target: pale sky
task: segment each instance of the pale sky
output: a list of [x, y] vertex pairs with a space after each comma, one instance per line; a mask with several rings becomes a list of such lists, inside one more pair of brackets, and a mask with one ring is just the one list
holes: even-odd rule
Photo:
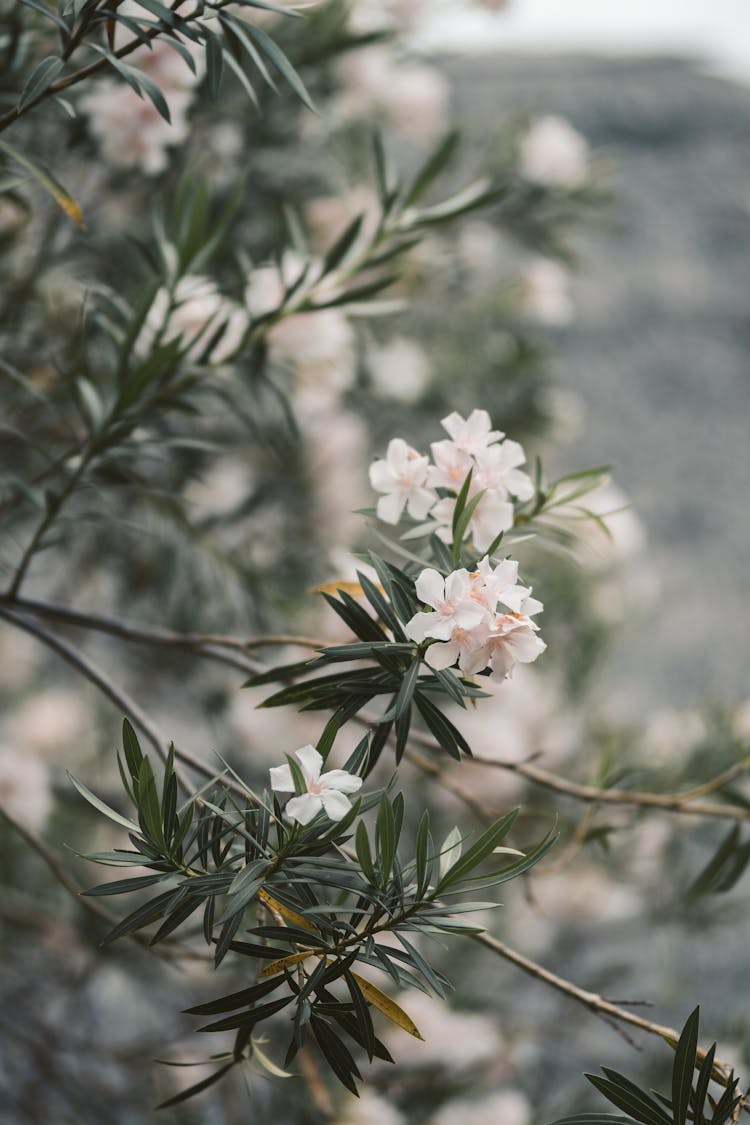
[[712, 71], [750, 83], [750, 0], [572, 0], [513, 0], [507, 10], [498, 14], [456, 5], [450, 0], [434, 0], [426, 5], [426, 14], [418, 36], [420, 44], [435, 49], [446, 48], [480, 52], [496, 49], [518, 52], [583, 52], [609, 54], [646, 54], [661, 53], [690, 56], [700, 60]]

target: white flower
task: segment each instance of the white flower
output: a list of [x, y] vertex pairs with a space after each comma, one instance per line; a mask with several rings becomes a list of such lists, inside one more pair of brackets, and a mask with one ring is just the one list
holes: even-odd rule
[[503, 603], [508, 609], [519, 612], [525, 600], [531, 592], [529, 588], [518, 586], [518, 563], [510, 559], [503, 560], [494, 570], [486, 555], [477, 565], [477, 570], [472, 573], [472, 596], [486, 606], [489, 612], [494, 613], [498, 603]]
[[565, 327], [574, 320], [575, 309], [570, 292], [570, 272], [558, 262], [545, 258], [534, 258], [525, 269], [522, 281], [521, 300], [524, 313], [539, 323], [552, 327]]
[[565, 119], [554, 115], [538, 118], [532, 125], [521, 143], [520, 156], [520, 166], [522, 174], [529, 179], [546, 185], [570, 188], [578, 186], [585, 180], [589, 151], [587, 142]]
[[529, 614], [541, 611], [542, 605], [534, 599], [525, 599], [524, 608], [529, 612], [523, 613], [511, 612], [499, 615], [495, 619], [487, 640], [488, 665], [492, 670], [492, 679], [503, 680], [510, 675], [516, 663], [531, 663], [547, 649], [545, 643], [537, 635], [538, 627], [531, 619]]
[[472, 595], [471, 579], [469, 573], [463, 568], [453, 572], [445, 578], [433, 569], [427, 568], [421, 572], [416, 582], [416, 592], [421, 602], [432, 606], [435, 612], [419, 612], [406, 624], [406, 632], [411, 639], [420, 642], [428, 637], [450, 642], [455, 629], [470, 630], [480, 625], [487, 615], [487, 611]]
[[435, 643], [429, 646], [424, 657], [426, 663], [434, 669], [439, 670], [447, 668], [458, 662], [461, 671], [468, 675], [473, 675], [483, 670], [487, 665], [487, 639], [489, 635], [489, 624], [484, 621], [472, 629], [454, 628], [448, 641]]
[[368, 354], [368, 367], [374, 387], [378, 393], [405, 402], [415, 402], [420, 398], [429, 380], [429, 364], [425, 353], [414, 341], [404, 338], [396, 338], [380, 348], [373, 348]]
[[[287, 803], [286, 810], [288, 817], [302, 825], [310, 823], [322, 808], [331, 821], [339, 821], [343, 819], [351, 807], [351, 803], [344, 794], [357, 792], [362, 787], [362, 779], [341, 769], [334, 769], [322, 775], [323, 758], [313, 746], [308, 744], [293, 753], [299, 763], [307, 788], [307, 793], [294, 797]], [[295, 786], [290, 766], [287, 764], [270, 769], [271, 789], [280, 792], [295, 792]]]
[[502, 432], [492, 430], [490, 417], [487, 411], [474, 409], [466, 420], [455, 411], [442, 420], [441, 424], [458, 448], [471, 455], [504, 437]]
[[431, 449], [434, 465], [429, 466], [427, 479], [430, 486], [436, 488], [446, 488], [458, 492], [461, 488], [469, 472], [475, 467], [470, 454], [453, 441], [445, 439], [431, 444]]
[[437, 498], [435, 493], [427, 486], [428, 457], [421, 455], [400, 438], [394, 438], [389, 443], [385, 459], [377, 460], [371, 464], [369, 472], [370, 483], [376, 491], [384, 493], [377, 505], [377, 515], [384, 523], [397, 524], [405, 507], [411, 516], [418, 520], [424, 519]]
[[510, 495], [525, 502], [534, 496], [534, 487], [528, 474], [519, 470], [518, 466], [525, 463], [526, 459], [522, 446], [518, 442], [507, 440], [503, 442], [478, 451], [475, 456], [477, 467], [474, 480], [477, 490], [485, 488], [488, 492], [500, 494], [500, 499], [506, 499]]
[[[509, 530], [514, 524], [514, 505], [500, 493], [486, 492], [479, 501], [469, 521], [468, 531], [477, 550], [486, 551], [501, 531]], [[434, 507], [431, 513], [439, 525], [437, 535], [446, 542], [452, 542], [452, 524], [456, 501], [454, 497], [446, 497], [439, 501]], [[469, 499], [476, 495], [478, 487], [473, 480], [469, 493]]]
[[372, 117], [373, 111], [383, 113], [400, 132], [417, 141], [423, 141], [445, 129], [450, 99], [450, 86], [445, 78], [436, 68], [418, 63], [396, 63], [386, 48], [374, 46], [357, 52], [357, 58], [344, 58], [338, 65], [337, 70], [344, 87], [343, 91], [334, 101], [330, 111], [334, 119], [347, 120], [357, 117]]
[[[183, 40], [183, 46], [192, 52], [196, 66], [196, 74], [192, 72], [185, 61], [165, 40], [157, 39], [149, 47], [144, 45], [133, 52], [128, 61], [153, 81], [160, 89], [169, 107], [171, 123], [164, 119], [146, 94], [141, 97], [126, 82], [108, 78], [99, 81], [90, 93], [80, 99], [80, 108], [89, 118], [89, 127], [109, 164], [120, 168], [140, 168], [146, 175], [155, 175], [165, 171], [168, 165], [167, 147], [185, 142], [189, 132], [188, 112], [195, 87], [203, 75], [203, 54], [197, 46]], [[149, 14], [136, 4], [121, 5], [120, 13], [142, 18]], [[115, 42], [118, 47], [132, 38], [118, 23]]]
[[172, 294], [167, 287], [162, 287], [156, 294], [136, 343], [136, 353], [146, 356], [156, 343], [165, 344], [180, 338], [183, 345], [190, 344], [187, 353], [189, 359], [197, 361], [220, 326], [224, 324], [224, 331], [210, 352], [209, 360], [213, 363], [223, 363], [238, 349], [248, 324], [248, 316], [244, 308], [221, 294], [212, 279], [197, 275], [185, 275], [178, 282]]
[[[434, 607], [434, 612], [417, 612], [404, 627], [408, 636], [419, 643], [433, 637], [438, 643], [429, 645], [424, 656], [425, 662], [437, 671], [457, 664], [464, 674], [473, 675], [489, 667], [495, 678], [504, 679], [518, 662], [530, 663], [547, 647], [537, 635], [538, 627], [530, 618], [542, 610], [542, 604], [530, 596], [531, 589], [517, 585], [518, 563], [506, 559], [493, 569], [488, 558], [483, 558], [474, 572], [460, 569], [443, 578], [436, 570], [424, 569], [416, 581], [416, 592], [422, 602]], [[497, 613], [498, 604], [509, 607], [508, 612]]]
[[53, 803], [49, 773], [43, 762], [27, 749], [23, 752], [12, 749], [1, 749], [0, 754], [0, 806], [15, 820], [32, 831], [40, 830], [51, 812]]

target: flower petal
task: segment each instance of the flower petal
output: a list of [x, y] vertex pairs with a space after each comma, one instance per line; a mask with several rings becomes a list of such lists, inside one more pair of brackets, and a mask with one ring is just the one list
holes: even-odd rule
[[303, 774], [308, 785], [311, 781], [315, 781], [319, 778], [323, 763], [323, 759], [319, 752], [309, 743], [293, 753], [300, 764]]
[[320, 780], [320, 787], [323, 792], [332, 790], [336, 790], [342, 793], [355, 793], [362, 787], [363, 781], [361, 777], [354, 775], [343, 769], [335, 769], [325, 773]]
[[422, 571], [416, 581], [416, 593], [421, 602], [436, 607], [444, 601], [445, 595], [445, 583], [443, 577], [436, 570], [428, 568]]
[[402, 513], [406, 498], [402, 492], [393, 492], [384, 496], [379, 499], [376, 508], [378, 518], [382, 521], [389, 524], [394, 525], [398, 523]]
[[425, 662], [431, 667], [436, 670], [442, 670], [449, 667], [454, 664], [459, 655], [460, 650], [458, 644], [451, 641], [443, 643], [437, 643], [429, 646], [425, 654]]
[[270, 769], [271, 789], [278, 792], [294, 792], [295, 787], [290, 767], [287, 763]]
[[293, 798], [286, 804], [286, 813], [288, 817], [302, 825], [306, 825], [311, 822], [320, 810], [323, 804], [322, 797], [307, 793]]
[[327, 790], [321, 793], [320, 800], [327, 815], [332, 821], [341, 821], [351, 807], [351, 803], [345, 795], [339, 791], [335, 790]]

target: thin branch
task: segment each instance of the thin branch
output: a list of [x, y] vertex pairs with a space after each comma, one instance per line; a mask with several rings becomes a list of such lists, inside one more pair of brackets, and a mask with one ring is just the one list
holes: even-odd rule
[[[473, 756], [465, 759], [466, 763], [500, 769], [515, 773], [540, 786], [580, 801], [618, 805], [627, 805], [666, 810], [681, 814], [737, 820], [750, 820], [750, 809], [743, 806], [695, 802], [692, 798], [698, 793], [709, 792], [730, 780], [747, 768], [747, 760], [737, 764], [715, 778], [696, 789], [689, 790], [682, 794], [656, 794], [644, 792], [601, 788], [573, 782], [526, 762], [517, 762]], [[410, 734], [411, 741], [433, 752], [439, 752], [440, 747], [432, 738], [416, 731]]]
[[[121, 688], [117, 686], [79, 651], [42, 627], [7, 609], [0, 603], [0, 616], [35, 637], [57, 653], [99, 689], [149, 740], [163, 761], [172, 744], [137, 703]], [[205, 762], [190, 752], [174, 745], [175, 758], [189, 767], [201, 776], [209, 779], [216, 776], [215, 771]], [[226, 788], [245, 798], [250, 795], [247, 789], [230, 778], [224, 778], [222, 782]], [[193, 793], [193, 788], [183, 775], [178, 774], [178, 779], [185, 793]]]
[[225, 657], [211, 650], [218, 649], [228, 649], [242, 652], [264, 647], [293, 645], [313, 649], [324, 648], [327, 642], [314, 638], [291, 634], [279, 634], [243, 637], [228, 634], [200, 633], [183, 633], [124, 620], [115, 616], [80, 610], [46, 601], [7, 596], [0, 598], [0, 604], [23, 613], [59, 621], [71, 626], [109, 634], [131, 642], [189, 650], [203, 650], [203, 655], [224, 661]]
[[[57, 881], [75, 900], [77, 905], [84, 911], [111, 926], [117, 923], [121, 920], [98, 903], [82, 895], [81, 889], [72, 878], [56, 854], [29, 828], [14, 818], [4, 807], [0, 806], [0, 815], [9, 825], [43, 860]], [[164, 942], [159, 949], [150, 945], [150, 940], [144, 933], [132, 932], [126, 935], [138, 944], [159, 956], [173, 955], [201, 960], [211, 960], [209, 956], [199, 951], [194, 951], [175, 942]]]
[[[597, 993], [586, 990], [561, 977], [521, 954], [490, 934], [482, 933], [471, 936], [473, 940], [519, 968], [526, 973], [579, 1003], [600, 1017], [635, 1027], [664, 1040], [674, 1048], [680, 1037], [679, 1032], [672, 1028], [654, 1022], [612, 1003]], [[716, 1058], [714, 1062], [714, 1070], [726, 1086], [733, 1068], [726, 1063]], [[706, 1052], [699, 1048], [698, 1058], [701, 1062]]]

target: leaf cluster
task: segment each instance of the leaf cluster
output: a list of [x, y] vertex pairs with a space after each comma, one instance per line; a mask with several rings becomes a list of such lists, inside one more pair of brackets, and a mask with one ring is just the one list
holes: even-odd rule
[[[405, 808], [402, 794], [379, 791], [356, 801], [342, 821], [331, 823], [322, 812], [307, 826], [288, 825], [277, 800], [221, 779], [180, 806], [172, 751], [167, 758], [161, 787], [130, 723], [123, 723], [123, 756], [118, 758], [124, 787], [138, 814], [133, 821], [107, 806], [78, 780], [74, 782], [81, 795], [96, 809], [127, 830], [133, 849], [90, 854], [87, 859], [111, 867], [145, 866], [150, 873], [93, 886], [86, 894], [99, 897], [148, 891], [149, 897], [109, 930], [105, 943], [155, 925], [150, 944], [165, 941], [201, 910], [202, 924], [188, 931], [187, 938], [202, 935], [217, 966], [229, 955], [254, 984], [188, 1010], [193, 1015], [215, 1017], [198, 1029], [204, 1033], [233, 1032], [232, 1064], [248, 1058], [255, 1029], [283, 1013], [288, 1035], [285, 1069], [311, 1033], [336, 1078], [354, 1093], [361, 1074], [352, 1050], [393, 1061], [373, 1029], [372, 1008], [418, 1038], [420, 1033], [406, 1012], [358, 970], [373, 967], [386, 972], [396, 988], [432, 989], [444, 997], [449, 980], [426, 960], [414, 943], [414, 934], [474, 934], [482, 929], [461, 916], [497, 905], [492, 901], [465, 901], [465, 895], [507, 883], [535, 865], [555, 842], [552, 831], [528, 853], [498, 864], [492, 857], [513, 826], [518, 810], [505, 815], [470, 844], [455, 830], [440, 847], [432, 839], [428, 812], [421, 817], [413, 859], [404, 859], [400, 846]], [[395, 935], [398, 945], [381, 941], [386, 934]]]
[[[604, 1077], [587, 1073], [588, 1080], [618, 1109], [629, 1115], [620, 1116], [595, 1112], [579, 1114], [556, 1121], [554, 1125], [663, 1125], [725, 1125], [736, 1120], [736, 1109], [741, 1100], [737, 1081], [732, 1074], [728, 1080], [714, 1071], [715, 1043], [705, 1053], [698, 1048], [700, 1008], [696, 1007], [687, 1020], [675, 1047], [670, 1096], [645, 1090], [612, 1068], [603, 1067]], [[710, 1092], [711, 1081], [720, 1079], [724, 1088], [718, 1097]]]

